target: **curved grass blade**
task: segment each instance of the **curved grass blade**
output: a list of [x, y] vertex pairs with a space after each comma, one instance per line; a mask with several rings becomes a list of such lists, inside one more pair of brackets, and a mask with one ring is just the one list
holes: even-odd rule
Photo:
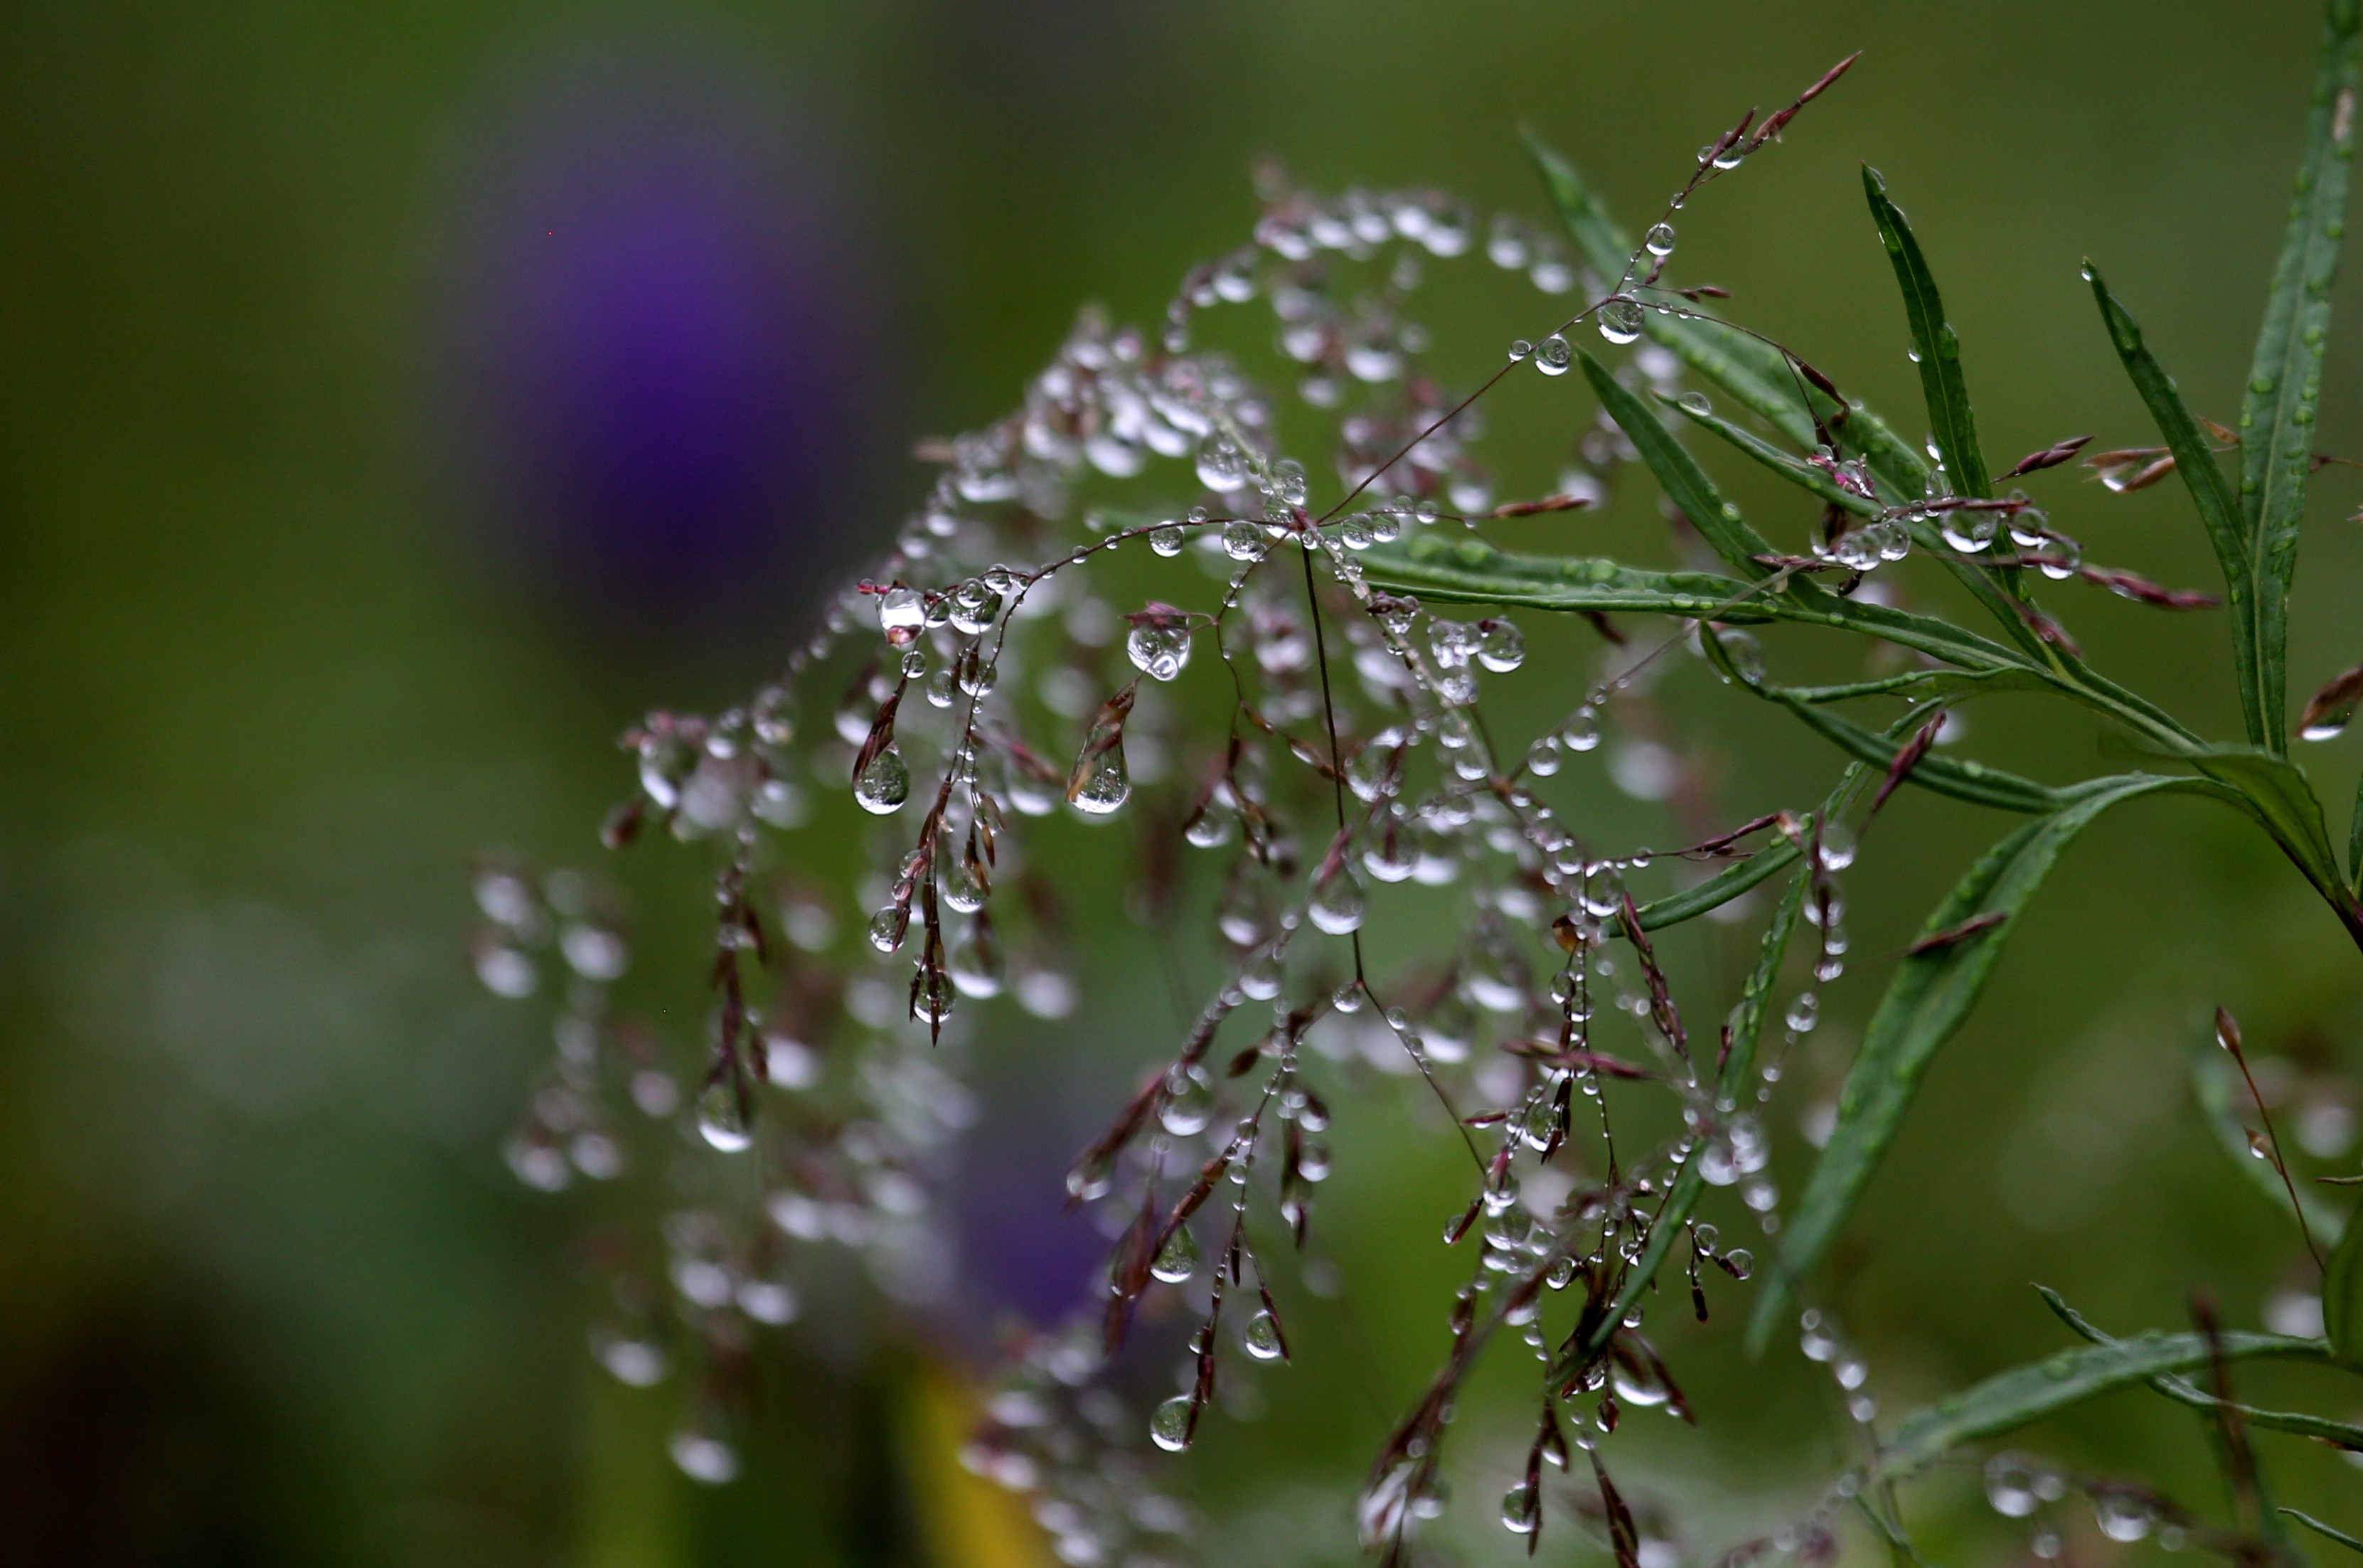
[[1448, 538], [1425, 534], [1403, 544], [1372, 548], [1363, 557], [1368, 580], [1375, 586], [1402, 591], [1444, 602], [1487, 603], [1549, 610], [1657, 613], [1685, 617], [1714, 615], [1716, 618], [1751, 624], [1775, 619], [1781, 606], [1771, 599], [1750, 595], [1750, 584], [1711, 573], [1663, 572], [1630, 567], [1608, 559], [1530, 556], [1502, 551], [1472, 537]]
[[1773, 552], [1769, 541], [1745, 521], [1737, 508], [1724, 499], [1704, 470], [1636, 394], [1622, 384], [1607, 368], [1587, 351], [1577, 350], [1581, 368], [1607, 411], [1635, 445], [1670, 498], [1686, 516], [1716, 551], [1748, 579], [1762, 578], [1769, 570], [1756, 558]]
[[1705, 428], [1773, 473], [1814, 495], [1817, 499], [1859, 517], [1877, 517], [1885, 509], [1877, 500], [1858, 495], [1837, 483], [1828, 472], [1795, 456], [1714, 413], [1703, 402], [1658, 394], [1659, 400], [1675, 408], [1692, 423]]
[[2283, 1507], [2277, 1511], [2292, 1518], [2311, 1529], [2359, 1553], [2363, 1553], [2363, 1540], [2349, 1535], [2298, 1509]]
[[1815, 591], [1810, 601], [1794, 593], [1758, 593], [1753, 584], [1711, 573], [1649, 572], [1604, 560], [1537, 557], [1506, 553], [1472, 538], [1447, 539], [1428, 534], [1403, 545], [1374, 548], [1362, 556], [1370, 584], [1448, 601], [1503, 604], [1551, 610], [1633, 610], [1745, 623], [1782, 619], [1842, 628], [1898, 643], [1974, 673], [2022, 671], [2047, 675], [2001, 644], [1930, 617]]
[[1867, 164], [1862, 172], [1866, 195], [1902, 290], [1933, 433], [1956, 495], [1984, 497], [1991, 495], [1991, 480], [1979, 443], [1960, 364], [1958, 335], [1947, 320], [1936, 283], [1904, 215], [1887, 195], [1882, 178]]
[[[1651, 931], [1684, 922], [1737, 898], [1801, 858], [1801, 851], [1783, 837], [1740, 862], [1692, 887], [1640, 906], [1636, 910], [1642, 930]], [[1622, 916], [1616, 921], [1621, 929]]]
[[2246, 748], [2216, 747], [2188, 753], [2185, 760], [2204, 774], [2234, 788], [2247, 802], [2257, 817], [2313, 884], [2344, 914], [2354, 906], [2355, 897], [2346, 887], [2328, 834], [2324, 816], [2302, 768], [2285, 757]]
[[2363, 1224], [2349, 1217], [2325, 1272], [2324, 1294], [2324, 1319], [2329, 1340], [2337, 1358], [2350, 1366], [2363, 1369]]
[[1939, 904], [1921, 929], [1923, 937], [1949, 932], [1987, 916], [2002, 917], [1967, 940], [1903, 958], [1868, 1027], [1862, 1046], [1842, 1090], [1835, 1130], [1787, 1228], [1778, 1263], [1758, 1300], [1749, 1332], [1750, 1348], [1760, 1349], [1784, 1311], [1794, 1282], [1810, 1273], [1856, 1204], [1897, 1131], [1927, 1065], [1973, 1006], [2020, 916], [2065, 846], [2106, 808], [2139, 795], [2202, 782], [2166, 776], [2136, 774], [2092, 782], [2074, 803], [2018, 828], [1991, 849]]
[[2284, 747], [2287, 598], [2293, 572], [2307, 479], [2312, 468], [2316, 406], [2346, 208], [2358, 73], [2358, 6], [2354, 0], [2334, 0], [2328, 8], [2321, 65], [2283, 247], [2277, 262], [2239, 420], [2243, 444], [2240, 499], [2247, 529], [2247, 554], [2255, 588], [2260, 706], [2266, 729], [2260, 742], [2277, 752]]
[[[1881, 1449], [1874, 1476], [1883, 1479], [1909, 1476], [1963, 1444], [1998, 1436], [2084, 1400], [2161, 1376], [2202, 1369], [2213, 1360], [2209, 1340], [2199, 1333], [2150, 1333], [2060, 1352], [2043, 1361], [2012, 1369], [1909, 1415]], [[2330, 1353], [2324, 1341], [2259, 1333], [2227, 1332], [2215, 1337], [2215, 1345], [2226, 1360], [2266, 1358], [2326, 1362]]]
[[2236, 502], [2205, 437], [2169, 376], [2145, 345], [2140, 327], [2107, 288], [2089, 261], [2083, 268], [2116, 351], [2168, 446], [2217, 556], [2225, 583], [2237, 685], [2247, 731], [2250, 741], [2263, 746], [2268, 740], [2256, 584], [2246, 546], [2247, 528]]
[[[2146, 1381], [2159, 1395], [2200, 1411], [2227, 1411], [2249, 1425], [2310, 1438], [2343, 1449], [2363, 1451], [2363, 1428], [2303, 1413], [2272, 1411], [2219, 1398], [2176, 1373], [2162, 1373]], [[2039, 1284], [2036, 1287], [2049, 1307], [2077, 1334], [2095, 1344], [2113, 1345], [2122, 1342], [2084, 1319], [2057, 1292]]]
[[[2265, 1196], [2278, 1213], [2289, 1214], [2290, 1195], [2271, 1165], [2257, 1158], [2238, 1107], [2245, 1092], [2219, 1050], [2211, 1047], [2192, 1053], [2191, 1070], [2192, 1095], [2212, 1136], [2245, 1180]], [[2305, 1227], [2326, 1242], [2335, 1242], [2346, 1227], [2339, 1213], [2301, 1186], [2298, 1200], [2302, 1207]]]
[[[1645, 316], [1645, 331], [1697, 372], [1801, 446], [1814, 440], [1813, 419], [1803, 400], [1796, 376], [1778, 349], [1731, 326], [1698, 317], [1664, 316], [1651, 311]], [[1523, 132], [1529, 152], [1566, 229], [1588, 266], [1605, 281], [1622, 274], [1635, 248], [1582, 182], [1572, 165], [1528, 128]]]
[[[1972, 761], [1958, 762], [1932, 753], [1920, 758], [1904, 781], [1971, 804], [2032, 815], [2058, 810], [2070, 799], [2052, 788]], [[1852, 721], [1772, 687], [1762, 694], [1790, 708], [1799, 719], [1854, 756], [1884, 769], [1892, 762], [1900, 745]]]

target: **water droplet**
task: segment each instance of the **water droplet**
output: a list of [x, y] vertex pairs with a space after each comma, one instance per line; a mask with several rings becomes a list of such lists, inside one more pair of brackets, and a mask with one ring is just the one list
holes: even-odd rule
[[2103, 1491], [2094, 1496], [2092, 1500], [2097, 1523], [2102, 1533], [2117, 1542], [2136, 1542], [2149, 1535], [2156, 1523], [2157, 1516], [2153, 1505], [2146, 1498], [2120, 1492]]
[[1250, 1320], [1243, 1335], [1243, 1344], [1248, 1354], [1258, 1360], [1268, 1362], [1281, 1358], [1284, 1353], [1283, 1339], [1277, 1320], [1269, 1310], [1259, 1310]]
[[1566, 373], [1572, 362], [1572, 349], [1562, 336], [1554, 333], [1541, 341], [1535, 350], [1535, 365], [1544, 375], [1555, 377]]
[[706, 1143], [718, 1151], [731, 1154], [748, 1150], [752, 1144], [752, 1107], [735, 1074], [726, 1073], [707, 1084], [699, 1095], [696, 1107], [697, 1129]]
[[1508, 349], [1508, 358], [1514, 362], [1523, 361], [1530, 357], [1534, 352], [1534, 345], [1528, 340], [1520, 339], [1513, 340]]
[[1167, 1451], [1180, 1451], [1187, 1448], [1191, 1440], [1192, 1399], [1187, 1396], [1176, 1396], [1159, 1404], [1152, 1412], [1149, 1424], [1150, 1439], [1159, 1448]]
[[1478, 662], [1491, 672], [1505, 673], [1517, 670], [1526, 654], [1524, 635], [1514, 624], [1505, 619], [1490, 618], [1478, 624], [1478, 638], [1475, 651]]
[[1186, 1281], [1196, 1272], [1201, 1261], [1201, 1251], [1189, 1225], [1176, 1226], [1153, 1261], [1150, 1271], [1153, 1277], [1166, 1284], [1177, 1284]]
[[1340, 867], [1315, 888], [1306, 909], [1313, 925], [1328, 935], [1348, 935], [1359, 929], [1365, 919], [1366, 901], [1362, 887], [1350, 871]]
[[1668, 1387], [1651, 1373], [1627, 1365], [1619, 1362], [1612, 1372], [1611, 1382], [1618, 1399], [1626, 1405], [1636, 1407], [1653, 1407], [1667, 1403], [1670, 1396]]
[[1540, 1500], [1536, 1487], [1522, 1480], [1507, 1491], [1503, 1499], [1501, 1517], [1503, 1527], [1514, 1534], [1526, 1535], [1534, 1532], [1540, 1523]]
[[2040, 1503], [2036, 1489], [2037, 1479], [2035, 1468], [2020, 1456], [2003, 1452], [1990, 1459], [1985, 1466], [1984, 1485], [1989, 1503], [1996, 1512], [2007, 1518], [2024, 1518], [2033, 1515]]
[[1954, 509], [1947, 512], [1940, 526], [1941, 537], [1949, 547], [1963, 553], [1979, 553], [1989, 548], [1997, 537], [1999, 525], [1994, 516], [1988, 511]]
[[1644, 240], [1645, 249], [1653, 256], [1662, 259], [1673, 251], [1676, 242], [1675, 230], [1670, 224], [1660, 222], [1648, 228]]
[[1267, 539], [1262, 530], [1252, 522], [1238, 520], [1226, 525], [1222, 536], [1223, 548], [1227, 556], [1236, 561], [1248, 562], [1259, 559], [1267, 550]]
[[1199, 478], [1211, 491], [1226, 492], [1239, 488], [1247, 479], [1248, 469], [1248, 456], [1235, 442], [1220, 433], [1210, 433], [1200, 442], [1195, 456], [1195, 467]]
[[708, 1485], [722, 1485], [737, 1478], [740, 1466], [738, 1455], [731, 1444], [716, 1436], [685, 1429], [673, 1435], [669, 1448], [675, 1464], [691, 1479]]
[[1158, 555], [1170, 558], [1180, 554], [1186, 542], [1185, 531], [1178, 525], [1170, 523], [1152, 528], [1148, 536], [1151, 550]]
[[1169, 1073], [1166, 1080], [1167, 1095], [1159, 1112], [1159, 1121], [1167, 1131], [1176, 1136], [1192, 1136], [1201, 1131], [1211, 1122], [1215, 1106], [1213, 1080], [1204, 1066], [1193, 1063]]
[[1104, 816], [1119, 810], [1129, 798], [1130, 782], [1122, 743], [1120, 740], [1082, 764], [1082, 776], [1071, 784], [1070, 799], [1078, 809], [1093, 816]]
[[1694, 390], [1685, 392], [1677, 399], [1678, 406], [1687, 413], [1701, 417], [1711, 416], [1713, 412], [1712, 401], [1703, 393]]
[[1637, 304], [1626, 299], [1612, 299], [1598, 306], [1597, 324], [1601, 336], [1611, 344], [1619, 345], [1628, 344], [1637, 339], [1641, 333], [1642, 313]]
[[1169, 617], [1145, 616], [1136, 621], [1128, 634], [1126, 644], [1127, 655], [1137, 669], [1160, 682], [1172, 682], [1188, 663], [1192, 650], [1192, 631], [1187, 620], [1178, 616]]
[[906, 647], [916, 639], [926, 624], [926, 609], [924, 598], [917, 589], [897, 584], [880, 596], [878, 613], [881, 626], [889, 643], [897, 648]]
[[909, 798], [911, 781], [910, 771], [897, 746], [890, 743], [876, 755], [854, 783], [855, 800], [866, 810], [876, 815], [888, 815], [899, 809]]
[[1591, 751], [1599, 745], [1601, 738], [1596, 717], [1592, 708], [1588, 706], [1578, 709], [1560, 731], [1559, 740], [1568, 751], [1580, 753]]
[[1822, 862], [1825, 869], [1831, 872], [1844, 871], [1853, 863], [1858, 850], [1853, 833], [1841, 823], [1832, 822], [1822, 826], [1819, 831], [1819, 851]]

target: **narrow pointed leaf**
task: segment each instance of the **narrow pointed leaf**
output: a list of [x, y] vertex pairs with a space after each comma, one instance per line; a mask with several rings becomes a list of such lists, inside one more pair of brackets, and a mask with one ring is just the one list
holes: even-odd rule
[[2224, 578], [2237, 687], [2248, 739], [2260, 746], [2268, 741], [2256, 585], [2246, 544], [2247, 531], [2234, 495], [2202, 431], [2166, 373], [2145, 344], [2139, 326], [2108, 290], [2099, 273], [2088, 264], [2085, 271], [2115, 350], [2169, 450], [2218, 559]]
[[2324, 1292], [2324, 1321], [2330, 1343], [2338, 1358], [2350, 1366], [2363, 1368], [2363, 1223], [2356, 1223], [2350, 1215], [2326, 1270]]
[[1905, 217], [1889, 197], [1879, 172], [1865, 165], [1863, 175], [1866, 195], [1902, 290], [1932, 429], [1955, 494], [1981, 497], [1991, 494], [1990, 478], [1978, 439], [1961, 369], [1958, 337], [1947, 318], [1935, 281]]
[[2027, 823], [2002, 840], [1969, 872], [1926, 919], [1922, 936], [1947, 931], [1993, 911], [2006, 918], [1964, 940], [1902, 960], [1873, 1017], [1840, 1096], [1836, 1125], [1807, 1188], [1792, 1212], [1776, 1268], [1758, 1297], [1750, 1329], [1750, 1345], [1760, 1348], [1785, 1312], [1792, 1284], [1813, 1270], [1855, 1206], [1892, 1142], [1931, 1061], [1973, 1006], [2019, 917], [2066, 845], [2106, 808], [2141, 795], [2189, 786], [2196, 781], [2136, 774], [2092, 782], [2072, 805]]
[[2327, 1539], [2363, 1554], [2363, 1540], [2346, 1533], [2299, 1509], [2284, 1507], [2277, 1510]]
[[2075, 1404], [2159, 1376], [2193, 1371], [2210, 1365], [2215, 1347], [2228, 1360], [2269, 1358], [2322, 1362], [2329, 1357], [2324, 1341], [2267, 1334], [2230, 1332], [2217, 1336], [2213, 1349], [2208, 1337], [2196, 1333], [2152, 1333], [2059, 1352], [2043, 1361], [2013, 1369], [1907, 1416], [1881, 1449], [1875, 1473], [1882, 1480], [1913, 1474], [1963, 1444], [2000, 1436]]
[[2237, 790], [2264, 827], [2320, 892], [2334, 901], [2350, 905], [2355, 901], [2346, 890], [2321, 806], [2299, 764], [2261, 751], [2220, 746], [2191, 753], [2187, 760], [2203, 773]]
[[2335, 0], [2329, 5], [2322, 60], [2290, 217], [2257, 344], [2239, 423], [2243, 445], [2240, 498], [2256, 593], [2260, 704], [2266, 729], [2261, 743], [2278, 751], [2283, 744], [2286, 616], [2307, 480], [2312, 465], [2321, 371], [2346, 209], [2358, 71], [2358, 6], [2355, 0]]
[[[1813, 422], [1803, 402], [1796, 376], [1778, 349], [1731, 326], [1710, 320], [1650, 314], [1645, 316], [1645, 331], [1718, 387], [1774, 425], [1785, 437], [1803, 446], [1814, 439]], [[1635, 247], [1584, 184], [1571, 164], [1528, 130], [1525, 133], [1528, 150], [1570, 236], [1586, 263], [1606, 286], [1623, 274]]]
[[[2198, 1410], [2230, 1412], [2250, 1426], [2312, 1438], [2340, 1448], [2363, 1451], [2363, 1428], [2301, 1412], [2274, 1411], [2220, 1398], [2176, 1373], [2161, 1373], [2146, 1380], [2151, 1388], [2164, 1396]], [[2123, 1342], [2085, 1320], [2055, 1291], [2039, 1284], [2036, 1287], [2054, 1312], [2075, 1332], [2095, 1344], [2113, 1345]]]
[[1581, 366], [1606, 410], [1633, 442], [1668, 495], [1721, 556], [1747, 579], [1760, 578], [1769, 571], [1754, 558], [1772, 552], [1769, 541], [1744, 520], [1737, 507], [1725, 501], [1703, 469], [1657, 417], [1645, 400], [1617, 381], [1614, 374], [1589, 352], [1577, 351]]
[[[1972, 761], [1958, 761], [1932, 753], [1919, 759], [1905, 781], [1970, 804], [2028, 814], [2058, 811], [2070, 798], [2050, 787]], [[1764, 694], [1789, 707], [1802, 721], [1856, 757], [1885, 769], [1893, 761], [1899, 744], [1836, 713], [1795, 698], [1776, 688]]]
[[1823, 501], [1859, 517], [1878, 517], [1884, 509], [1877, 500], [1856, 494], [1839, 484], [1827, 471], [1800, 458], [1716, 415], [1710, 408], [1685, 399], [1661, 397], [1659, 401], [1670, 404], [1691, 422], [1713, 433], [1766, 468]]

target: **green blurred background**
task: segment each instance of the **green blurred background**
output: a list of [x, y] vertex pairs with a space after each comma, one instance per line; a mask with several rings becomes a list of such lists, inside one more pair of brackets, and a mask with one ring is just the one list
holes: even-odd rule
[[[1940, 270], [1991, 449], [2147, 435], [2075, 273], [2095, 257], [2203, 412], [2232, 417], [2295, 154], [2318, 19], [2309, 4], [1115, 4], [162, 6], [23, 0], [0, 14], [0, 1513], [11, 1562], [707, 1563], [959, 1562], [915, 1525], [933, 1451], [913, 1433], [911, 1352], [798, 1337], [774, 1357], [746, 1480], [701, 1491], [663, 1458], [674, 1395], [609, 1386], [582, 1350], [582, 1206], [526, 1193], [499, 1147], [545, 1046], [532, 1014], [485, 998], [465, 967], [469, 857], [486, 845], [578, 863], [626, 776], [609, 739], [651, 703], [721, 704], [768, 673], [823, 579], [883, 536], [927, 482], [907, 443], [996, 417], [1088, 298], [1151, 320], [1184, 268], [1245, 236], [1252, 160], [1271, 153], [1315, 185], [1439, 183], [1485, 205], [1540, 209], [1514, 134], [1523, 118], [1570, 151], [1624, 215], [1656, 205], [1714, 130], [1863, 49], [1849, 81], [1683, 219], [1681, 265], [1736, 291], [1734, 307], [1899, 416], [1917, 401], [1891, 281], [1861, 206], [1856, 161], [1880, 165]], [[1890, 1412], [2061, 1342], [2024, 1282], [2044, 1279], [2112, 1327], [2177, 1323], [2199, 1284], [2245, 1325], [2304, 1278], [2294, 1238], [2210, 1143], [2184, 1089], [2183, 1061], [2217, 1000], [2324, 1105], [2357, 1065], [2357, 955], [2257, 838], [2188, 806], [2141, 804], [2088, 834], [2025, 925], [1988, 1005], [1949, 1051], [1839, 1259], [1833, 1289]], [[1452, 1259], [1434, 1240], [1459, 1178], [1448, 1146], [1388, 1106], [1341, 1120], [1324, 1233], [1356, 1305], [1309, 1325], [1261, 1419], [1218, 1422], [1193, 1470], [1216, 1562], [1282, 1564], [1347, 1556], [1343, 1493], [1440, 1353]], [[1619, 1443], [1636, 1491], [1690, 1504], [1692, 1552], [1795, 1506], [1833, 1462], [1821, 1375], [1786, 1355], [1750, 1370], [1724, 1324], [1681, 1347], [1706, 1428]], [[1858, 961], [1808, 1061], [1830, 1082], [1903, 933], [1998, 827], [1967, 809], [1905, 796], [1851, 876]], [[1817, 797], [1835, 757], [1689, 670], [1666, 699], [1736, 810]], [[2095, 595], [2070, 601], [2094, 658], [2220, 734], [2235, 725], [2219, 624], [2159, 618]], [[2175, 486], [2119, 501], [2067, 476], [2043, 491], [2094, 558], [2200, 584], [2212, 568]], [[2034, 1446], [2218, 1501], [2187, 1417], [2124, 1396], [2040, 1432]], [[2295, 690], [2354, 662], [2355, 479], [2320, 482], [2291, 654]], [[695, 1008], [697, 960], [693, 856], [660, 847], [634, 864], [649, 1007]], [[1444, 362], [1471, 375], [1546, 314], [1471, 259], [1426, 291]], [[1588, 406], [1522, 376], [1493, 414], [1506, 494], [1545, 484]], [[1970, 720], [1979, 754], [2056, 780], [2099, 767], [2090, 727], [1998, 704]], [[1525, 1417], [1481, 1400], [1460, 1427], [1470, 1558], [1510, 1562], [1515, 1543], [1486, 1527]], [[1919, 1487], [1911, 1512], [1942, 1561], [1997, 1561], [2019, 1551], [1959, 1474]], [[2263, 1439], [2290, 1499], [2363, 1529], [2363, 1478], [2324, 1451]], [[1141, 1061], [1158, 1047], [1088, 1004], [1029, 1060]], [[2324, 444], [2363, 451], [2352, 312], [2333, 348]], [[1611, 515], [1544, 542], [1661, 549], [1640, 484]], [[1513, 685], [1537, 723], [1581, 642], [1530, 628], [1544, 651]], [[679, 386], [592, 407], [573, 394], [646, 351]], [[2353, 1419], [2363, 1391], [2259, 1374], [2266, 1393]], [[2339, 825], [2357, 744], [2309, 751]], [[1647, 839], [1654, 819], [1579, 772], [1602, 820]], [[671, 477], [702, 462], [729, 482], [676, 508]], [[1784, 1117], [1778, 1170], [1793, 1189], [1811, 1157]], [[1775, 517], [1796, 506], [1736, 473], [1734, 493]], [[1595, 1560], [1560, 1529], [1545, 1556]]]

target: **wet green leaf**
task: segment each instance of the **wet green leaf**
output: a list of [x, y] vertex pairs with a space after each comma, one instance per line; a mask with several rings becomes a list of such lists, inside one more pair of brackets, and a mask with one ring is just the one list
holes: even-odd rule
[[2355, 125], [2358, 68], [2357, 6], [2350, 0], [2338, 0], [2328, 7], [2323, 55], [2291, 213], [2257, 344], [2239, 422], [2243, 443], [2240, 504], [2247, 528], [2247, 553], [2255, 591], [2256, 657], [2266, 746], [2279, 751], [2284, 740], [2287, 595], [2293, 572], [2307, 481], [2313, 462], [2320, 377], [2345, 216]]
[[1866, 195], [1901, 288], [1934, 438], [1956, 495], [1982, 497], [1991, 495], [1991, 481], [1979, 442], [1960, 364], [1958, 335], [1946, 317], [1942, 301], [1921, 249], [1901, 209], [1888, 197], [1881, 176], [1867, 165], [1862, 172]]
[[2269, 733], [2262, 699], [2263, 679], [2255, 583], [2246, 544], [2247, 531], [2235, 500], [2203, 433], [2168, 375], [2146, 346], [2139, 328], [2088, 262], [2086, 272], [2113, 346], [2165, 440], [2217, 555], [2224, 577], [2238, 690], [2248, 737], [2253, 743], [2266, 744]]
[[[1898, 1478], [1916, 1473], [1959, 1445], [2002, 1435], [2074, 1404], [2157, 1377], [2206, 1367], [2212, 1359], [2208, 1339], [2199, 1333], [2150, 1333], [2062, 1351], [2042, 1361], [2013, 1369], [1908, 1415], [1880, 1450], [1876, 1473], [1881, 1478]], [[2262, 1358], [2327, 1361], [2325, 1342], [2269, 1334], [2226, 1332], [2216, 1339], [2226, 1360]]]
[[1769, 569], [1755, 558], [1771, 552], [1771, 546], [1717, 490], [1711, 478], [1638, 395], [1625, 386], [1592, 354], [1578, 350], [1579, 361], [1607, 412], [1633, 442], [1668, 495], [1714, 549], [1743, 576], [1752, 580], [1765, 576]]
[[1967, 940], [1903, 958], [1875, 1013], [1839, 1099], [1836, 1126], [1803, 1196], [1792, 1210], [1776, 1269], [1759, 1296], [1750, 1330], [1750, 1344], [1759, 1349], [1786, 1310], [1792, 1284], [1812, 1271], [1859, 1198], [1898, 1129], [1929, 1063], [1975, 1003], [2025, 908], [2067, 844], [2106, 808], [2141, 795], [2189, 787], [2197, 781], [2136, 773], [2081, 784], [2072, 804], [2020, 827], [1982, 857], [1928, 917], [1921, 935], [1945, 933], [1980, 917], [1998, 914], [2002, 918]]

